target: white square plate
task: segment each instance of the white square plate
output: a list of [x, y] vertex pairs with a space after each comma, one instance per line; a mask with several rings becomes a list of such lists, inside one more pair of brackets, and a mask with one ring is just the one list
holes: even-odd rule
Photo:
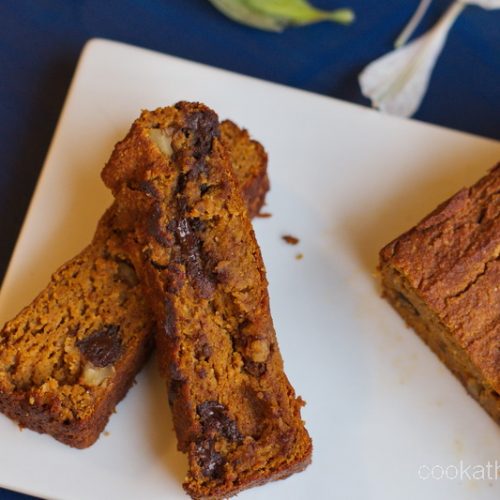
[[[308, 401], [303, 413], [315, 444], [313, 463], [304, 473], [242, 493], [239, 498], [306, 499], [500, 499], [500, 479], [453, 478], [455, 466], [486, 466], [500, 457], [500, 430], [430, 351], [381, 298], [373, 275], [379, 249], [463, 185], [472, 183], [500, 158], [500, 143], [412, 121], [393, 118], [357, 106], [110, 41], [93, 40], [85, 47], [0, 295], [0, 324], [10, 318], [45, 286], [51, 273], [90, 241], [96, 222], [111, 200], [98, 175], [114, 144], [122, 138], [141, 109], [169, 105], [179, 100], [200, 100], [248, 129], [269, 151], [272, 188], [266, 209], [273, 218], [256, 220], [255, 227], [268, 270], [272, 310], [288, 375], [298, 392]], [[71, 499], [152, 499], [186, 498], [180, 486], [187, 466], [184, 457], [178, 453], [163, 385], [157, 377], [154, 362], [149, 364], [110, 420], [107, 431], [92, 448], [82, 451], [69, 448], [48, 437], [27, 430], [20, 432], [15, 424], [0, 414], [1, 486], [45, 497]], [[288, 233], [301, 238], [297, 246], [286, 245], [280, 236]], [[435, 477], [447, 466], [449, 479], [428, 478], [432, 466]]]

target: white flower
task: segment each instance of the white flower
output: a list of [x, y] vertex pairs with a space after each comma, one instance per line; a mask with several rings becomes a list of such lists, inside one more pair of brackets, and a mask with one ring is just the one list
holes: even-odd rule
[[[420, 105], [428, 86], [432, 71], [445, 43], [449, 30], [458, 16], [467, 4], [475, 4], [488, 9], [500, 8], [500, 0], [464, 0], [454, 2], [448, 9], [435, 26], [424, 35], [405, 46], [400, 47], [369, 64], [359, 76], [359, 82], [363, 95], [371, 99], [372, 105], [387, 113], [408, 117], [414, 114]], [[410, 35], [415, 26], [412, 18], [407, 29], [402, 34], [403, 39]], [[418, 18], [422, 13], [422, 3], [419, 12], [413, 18]]]

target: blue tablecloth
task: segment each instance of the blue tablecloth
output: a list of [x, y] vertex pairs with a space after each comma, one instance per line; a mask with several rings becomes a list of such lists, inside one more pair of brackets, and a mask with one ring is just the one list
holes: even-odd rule
[[[288, 30], [282, 34], [267, 33], [233, 23], [219, 13], [205, 0], [3, 0], [0, 4], [0, 160], [0, 215], [1, 219], [0, 280], [3, 276], [29, 202], [80, 52], [85, 42], [92, 37], [110, 38], [254, 76], [368, 105], [368, 101], [361, 96], [356, 76], [368, 63], [391, 49], [393, 41], [416, 8], [418, 1], [382, 0], [315, 0], [314, 4], [321, 7], [351, 6], [356, 10], [357, 20], [350, 28], [326, 23]], [[434, 72], [428, 93], [415, 119], [500, 139], [500, 11], [488, 12], [476, 7], [468, 7], [452, 29], [445, 49]], [[416, 34], [427, 29], [439, 18], [450, 2], [435, 0]], [[29, 498], [0, 489], [0, 500]]]

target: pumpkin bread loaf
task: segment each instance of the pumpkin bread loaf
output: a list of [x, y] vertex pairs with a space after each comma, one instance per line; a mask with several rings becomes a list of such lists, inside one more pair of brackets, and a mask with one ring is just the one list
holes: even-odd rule
[[386, 246], [380, 253], [380, 266], [384, 295], [405, 320], [422, 338], [464, 385], [470, 395], [478, 401], [496, 422], [500, 423], [500, 174], [500, 163], [473, 186], [460, 191], [433, 211], [416, 226]]
[[[44, 291], [0, 331], [0, 410], [23, 426], [39, 432], [44, 432], [69, 445], [80, 448], [88, 447], [98, 438], [115, 406], [125, 395], [151, 350], [153, 338], [153, 322], [149, 308], [143, 296], [134, 267], [124, 250], [120, 235], [114, 228], [115, 208], [113, 204], [100, 221], [93, 241], [86, 249], [55, 272]], [[223, 122], [222, 129], [226, 144], [231, 153], [233, 168], [251, 214], [255, 215], [260, 208], [269, 185], [267, 178], [267, 157], [262, 146], [231, 122]]]
[[173, 107], [143, 113], [124, 140], [118, 144], [103, 172], [104, 182], [112, 189], [118, 207], [116, 227], [128, 241], [127, 251], [140, 275], [146, 296], [157, 322], [156, 343], [161, 373], [166, 379], [179, 449], [188, 454], [189, 468], [184, 487], [193, 498], [218, 498], [230, 496], [248, 487], [285, 477], [306, 467], [311, 460], [312, 444], [300, 415], [303, 402], [294, 392], [285, 374], [270, 313], [265, 270], [249, 219], [230, 167], [230, 157], [221, 138], [217, 115], [204, 105], [182, 102]]

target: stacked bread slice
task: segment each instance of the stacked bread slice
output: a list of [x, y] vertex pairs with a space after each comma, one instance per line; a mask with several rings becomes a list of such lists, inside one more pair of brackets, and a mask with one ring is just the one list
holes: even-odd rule
[[285, 476], [304, 468], [310, 462], [312, 445], [299, 413], [303, 402], [296, 396], [284, 373], [270, 313], [265, 270], [249, 219], [261, 208], [269, 186], [266, 169], [267, 157], [263, 147], [232, 122], [219, 123], [216, 113], [201, 104], [183, 102], [171, 107], [142, 113], [125, 139], [117, 145], [102, 174], [116, 199], [100, 221], [92, 244], [53, 275], [47, 288], [0, 332], [0, 410], [26, 427], [50, 434], [64, 443], [81, 448], [91, 445], [99, 436], [116, 404], [126, 393], [155, 343], [162, 373], [165, 378], [180, 450], [189, 454], [189, 470], [184, 488], [195, 498], [227, 497], [245, 488]]

